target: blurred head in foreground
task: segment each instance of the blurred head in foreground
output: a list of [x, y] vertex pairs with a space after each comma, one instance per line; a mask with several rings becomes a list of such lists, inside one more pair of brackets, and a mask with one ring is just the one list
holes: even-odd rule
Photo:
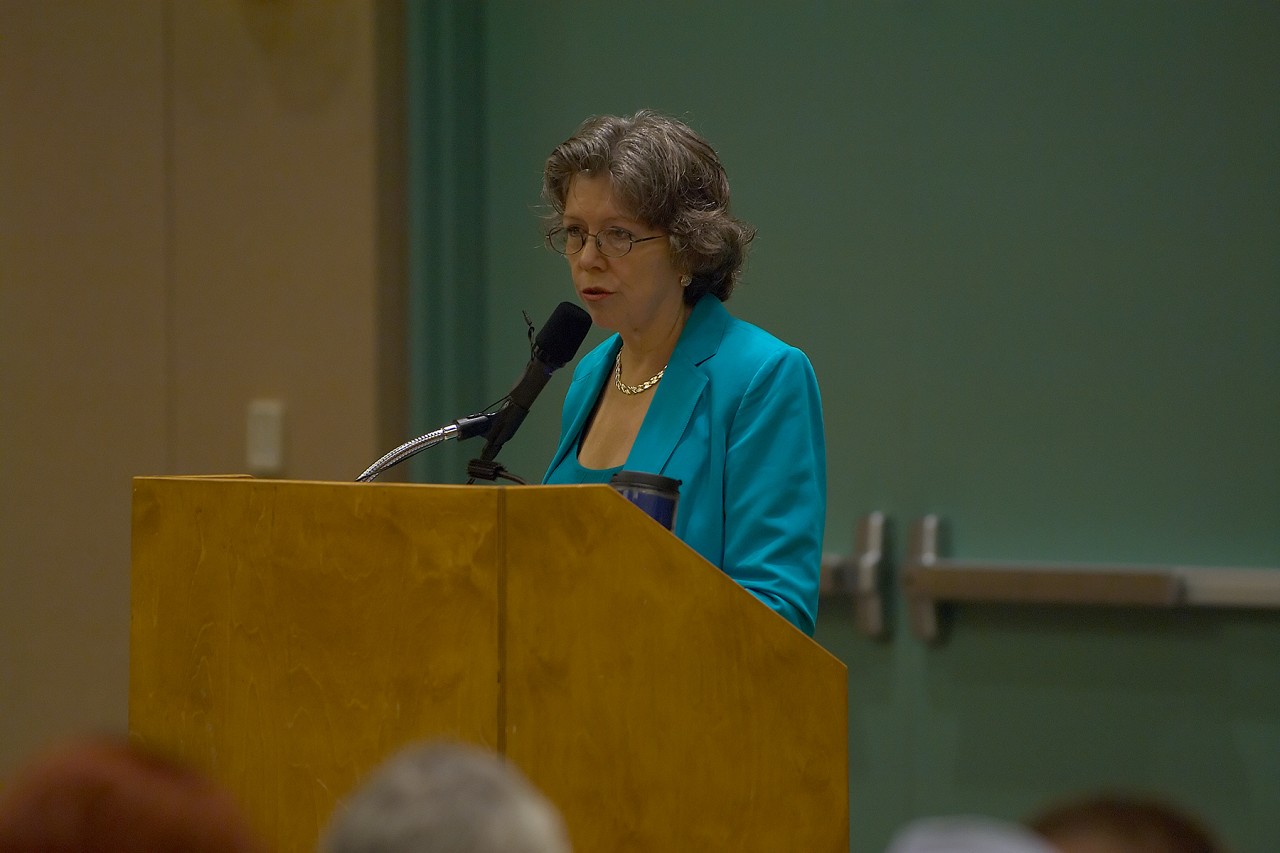
[[339, 807], [322, 838], [320, 848], [325, 853], [569, 853], [570, 848], [559, 813], [513, 766], [484, 750], [456, 744], [428, 744], [408, 747], [383, 764]]
[[263, 849], [230, 796], [203, 776], [179, 764], [144, 751], [121, 738], [97, 737], [68, 742], [40, 755], [19, 771], [0, 793], [0, 853], [122, 853], [126, 851], [154, 851], [158, 853], [257, 853]]
[[1182, 810], [1162, 801], [1140, 797], [1101, 795], [1072, 800], [1050, 807], [1031, 820], [1029, 826], [1062, 853], [1225, 853], [1226, 849], [1200, 822]]
[[1035, 834], [1019, 824], [977, 816], [958, 815], [922, 818], [912, 821], [896, 833], [885, 853], [1055, 853], [1052, 847]]

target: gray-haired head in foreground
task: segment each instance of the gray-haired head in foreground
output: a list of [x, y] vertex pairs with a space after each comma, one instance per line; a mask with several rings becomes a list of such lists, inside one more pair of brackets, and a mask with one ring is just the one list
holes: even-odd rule
[[730, 192], [726, 173], [712, 146], [683, 122], [645, 109], [630, 117], [598, 116], [587, 119], [570, 138], [555, 148], [545, 163], [542, 193], [553, 209], [547, 226], [559, 226], [572, 178], [579, 174], [609, 176], [617, 202], [643, 223], [669, 234], [675, 266], [692, 274], [693, 281], [684, 291], [685, 302], [693, 304], [706, 292], [726, 301], [736, 285], [754, 229], [729, 214]]
[[571, 849], [558, 811], [512, 765], [481, 749], [455, 744], [428, 744], [406, 748], [381, 766], [339, 807], [322, 838], [320, 848], [323, 853], [551, 853], [567, 853]]

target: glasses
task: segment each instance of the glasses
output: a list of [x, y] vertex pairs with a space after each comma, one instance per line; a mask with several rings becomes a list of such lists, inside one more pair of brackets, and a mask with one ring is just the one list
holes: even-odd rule
[[547, 233], [546, 238], [548, 245], [559, 254], [574, 255], [583, 249], [589, 237], [594, 239], [598, 251], [606, 257], [615, 258], [627, 255], [635, 244], [661, 238], [669, 235], [661, 234], [648, 237], [638, 238], [627, 230], [616, 226], [605, 228], [593, 235], [581, 226], [556, 227]]

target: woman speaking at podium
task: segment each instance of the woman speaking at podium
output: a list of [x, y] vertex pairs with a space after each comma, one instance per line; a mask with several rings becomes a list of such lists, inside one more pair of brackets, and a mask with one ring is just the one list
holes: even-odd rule
[[754, 230], [730, 215], [728, 178], [713, 148], [684, 123], [646, 110], [631, 117], [594, 116], [552, 152], [545, 165], [543, 192], [552, 209], [546, 242], [567, 259], [575, 290], [596, 325], [616, 333], [579, 361], [565, 399], [560, 440], [543, 482], [550, 484], [608, 482], [619, 469], [657, 474], [682, 481], [674, 533], [774, 610], [809, 635], [814, 630], [826, 496], [825, 447], [819, 389], [806, 354], [757, 327], [731, 316], [723, 304], [734, 290]]

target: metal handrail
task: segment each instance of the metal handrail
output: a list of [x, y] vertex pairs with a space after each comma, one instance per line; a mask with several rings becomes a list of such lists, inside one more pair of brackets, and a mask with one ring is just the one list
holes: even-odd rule
[[878, 511], [863, 515], [855, 526], [853, 555], [847, 556], [828, 552], [822, 556], [819, 593], [825, 597], [845, 595], [852, 597], [855, 626], [859, 633], [871, 638], [882, 638], [887, 630], [883, 589], [884, 514]]
[[1256, 608], [1280, 608], [1280, 571], [1269, 569], [1214, 568], [1206, 567], [1017, 562], [943, 559], [937, 553], [939, 518], [932, 514], [915, 522], [901, 579], [913, 632], [924, 641], [938, 640], [938, 602], [984, 602], [1168, 607], [1195, 606]]

